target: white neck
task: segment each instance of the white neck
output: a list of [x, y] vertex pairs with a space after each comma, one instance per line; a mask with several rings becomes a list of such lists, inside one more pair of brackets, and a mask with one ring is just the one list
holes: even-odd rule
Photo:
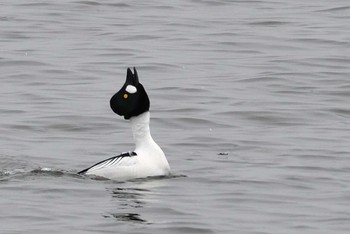
[[135, 153], [139, 156], [139, 160], [145, 168], [150, 171], [155, 175], [164, 175], [170, 173], [170, 168], [166, 158], [162, 150], [154, 141], [151, 136], [149, 124], [150, 120], [150, 112], [148, 111], [137, 116], [130, 118], [135, 145]]
[[149, 125], [150, 119], [150, 112], [148, 111], [136, 116], [130, 118], [133, 136], [135, 144], [135, 151], [143, 147], [147, 147], [147, 145], [154, 143], [150, 133], [150, 129]]

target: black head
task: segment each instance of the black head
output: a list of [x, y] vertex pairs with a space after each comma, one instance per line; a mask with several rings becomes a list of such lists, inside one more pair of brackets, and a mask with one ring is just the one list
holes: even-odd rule
[[134, 75], [130, 68], [127, 69], [127, 74], [125, 83], [121, 89], [114, 95], [112, 97], [110, 101], [110, 105], [113, 111], [117, 114], [124, 117], [125, 119], [129, 119], [134, 116], [137, 116], [149, 110], [150, 102], [147, 94], [144, 88], [141, 83], [139, 83], [138, 75], [136, 70], [134, 67]]

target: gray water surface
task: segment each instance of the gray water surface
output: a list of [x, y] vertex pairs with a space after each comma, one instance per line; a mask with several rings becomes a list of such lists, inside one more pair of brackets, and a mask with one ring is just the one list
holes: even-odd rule
[[[329, 1], [273, 0], [241, 1], [209, 0], [187, 1], [121, 1], [103, 0], [79, 1], [69, 0], [46, 2], [35, 0], [0, 2], [0, 192], [0, 233], [12, 234], [23, 233], [251, 233], [348, 233], [350, 229], [350, 104], [350, 2], [346, 0]], [[144, 179], [122, 183], [80, 176], [76, 172], [106, 158], [134, 148], [129, 123], [110, 111], [109, 99], [124, 83], [126, 69], [135, 65], [151, 100], [151, 128], [153, 137], [165, 151], [173, 173], [172, 177]]]

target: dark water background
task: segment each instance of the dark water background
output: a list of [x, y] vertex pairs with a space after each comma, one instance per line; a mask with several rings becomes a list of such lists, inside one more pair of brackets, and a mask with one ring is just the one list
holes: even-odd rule
[[[0, 233], [250, 233], [349, 233], [350, 227], [350, 79], [350, 4], [348, 0], [326, 1], [276, 0], [236, 1], [184, 0], [162, 1], [114, 1], [110, 0], [88, 1], [63, 0], [57, 1], [20, 0], [0, 2]], [[148, 91], [151, 101], [151, 129], [154, 137], [166, 153], [174, 175], [170, 178], [148, 179], [122, 183], [76, 176], [77, 171], [105, 158], [133, 149], [132, 137], [128, 123], [111, 112], [108, 99], [123, 85], [127, 66], [137, 66], [140, 78]]]

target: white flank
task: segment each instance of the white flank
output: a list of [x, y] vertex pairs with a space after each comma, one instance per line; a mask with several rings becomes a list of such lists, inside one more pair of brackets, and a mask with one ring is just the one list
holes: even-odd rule
[[115, 180], [126, 180], [136, 178], [143, 178], [151, 176], [155, 176], [170, 175], [170, 168], [166, 158], [162, 150], [154, 141], [151, 136], [149, 127], [150, 115], [149, 111], [148, 111], [137, 116], [130, 118], [133, 135], [136, 146], [134, 152], [138, 155], [130, 157], [124, 157], [112, 159], [94, 167], [87, 171], [86, 174], [92, 174]]

